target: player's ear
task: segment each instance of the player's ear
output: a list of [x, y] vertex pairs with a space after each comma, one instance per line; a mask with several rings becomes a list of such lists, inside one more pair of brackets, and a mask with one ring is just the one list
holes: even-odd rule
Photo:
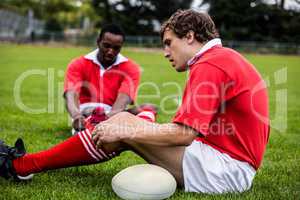
[[188, 32], [185, 37], [186, 37], [188, 44], [190, 44], [194, 41], [195, 37], [195, 35], [194, 30], [193, 32], [192, 30]]
[[101, 39], [98, 35], [96, 42], [96, 43], [99, 48], [101, 40]]

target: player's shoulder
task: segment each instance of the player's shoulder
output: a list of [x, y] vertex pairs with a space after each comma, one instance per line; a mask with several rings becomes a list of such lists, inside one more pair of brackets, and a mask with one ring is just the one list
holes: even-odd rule
[[120, 66], [123, 69], [127, 71], [138, 72], [142, 71], [141, 70], [140, 65], [131, 59], [130, 58], [126, 58], [127, 60], [121, 63]]
[[216, 52], [217, 51], [211, 52], [213, 51], [209, 52], [204, 55], [191, 66], [190, 67], [190, 78], [192, 79], [193, 77], [209, 78], [209, 77], [212, 78], [212, 77], [220, 79], [227, 79], [229, 75], [226, 68], [222, 67], [223, 65], [218, 62], [220, 61], [215, 61], [216, 59], [218, 60], [219, 58], [215, 58], [218, 56]]
[[204, 53], [203, 54], [197, 62], [199, 63], [203, 62], [212, 61], [210, 62], [215, 62], [222, 61], [235, 58], [241, 56], [238, 52], [232, 49], [225, 47], [219, 46], [215, 46], [217, 47], [212, 47], [212, 48], [208, 50]]
[[245, 60], [241, 54], [234, 50], [229, 48], [223, 47], [217, 46], [219, 47], [214, 47], [209, 50], [203, 54], [200, 58], [195, 64], [206, 68], [215, 68], [226, 72], [235, 71], [239, 68], [235, 66], [239, 64], [239, 63], [243, 63]]
[[204, 62], [200, 63], [195, 63], [190, 69], [190, 78], [192, 79], [196, 77], [197, 77], [197, 80], [200, 76], [203, 79], [210, 78], [212, 78], [225, 79], [223, 80], [227, 79], [228, 75], [227, 71], [225, 70], [221, 67], [208, 62]]
[[83, 55], [76, 57], [71, 60], [68, 65], [69, 68], [79, 68], [89, 65], [87, 64], [91, 62], [91, 61], [83, 56]]

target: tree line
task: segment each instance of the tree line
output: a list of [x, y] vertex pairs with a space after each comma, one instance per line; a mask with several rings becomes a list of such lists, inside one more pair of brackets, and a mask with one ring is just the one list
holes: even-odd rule
[[296, 0], [295, 2], [299, 4], [298, 10], [294, 9], [293, 10], [284, 8], [285, 2], [284, 0], [277, 0], [275, 4], [267, 4], [262, 0], [242, 0], [244, 1], [236, 0], [203, 0], [202, 5], [206, 3], [210, 5], [209, 13], [213, 18], [217, 26], [222, 37], [228, 40], [251, 41], [267, 41], [290, 42], [295, 42], [300, 43], [300, 1]]
[[[116, 23], [120, 24], [128, 35], [157, 35], [157, 27], [173, 13], [178, 9], [186, 9], [191, 7], [193, 0], [90, 0], [1, 0], [0, 5], [0, 9], [7, 9], [15, 11], [25, 15], [29, 9], [33, 11], [36, 18], [41, 19], [45, 21], [45, 27], [47, 31], [61, 31], [66, 28], [79, 28], [83, 22], [83, 19], [87, 17], [92, 21], [95, 28], [97, 29], [106, 23]], [[203, 0], [195, 9], [208, 5], [208, 11], [214, 20], [222, 38], [228, 40], [253, 41], [269, 41], [292, 42], [300, 43], [300, 0], [293, 0], [299, 4], [298, 9], [285, 9], [286, 0], [276, 0], [274, 4], [269, 4], [262, 0]]]

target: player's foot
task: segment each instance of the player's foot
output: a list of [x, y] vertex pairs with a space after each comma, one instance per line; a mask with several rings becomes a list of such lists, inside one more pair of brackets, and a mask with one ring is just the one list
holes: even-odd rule
[[12, 161], [17, 158], [24, 156], [26, 152], [24, 144], [22, 140], [23, 139], [18, 139], [16, 142], [14, 147], [11, 147], [5, 144], [4, 141], [0, 140], [0, 176], [5, 178], [6, 179], [12, 179], [16, 181], [28, 180], [32, 178], [33, 176], [34, 175], [23, 176], [19, 176], [15, 171]]

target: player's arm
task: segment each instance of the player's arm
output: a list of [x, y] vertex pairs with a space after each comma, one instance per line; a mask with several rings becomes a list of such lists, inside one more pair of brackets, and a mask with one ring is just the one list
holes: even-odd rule
[[77, 92], [71, 90], [64, 92], [64, 96], [66, 107], [66, 108], [71, 118], [74, 119], [79, 116], [81, 115], [79, 107], [79, 96]]
[[85, 129], [84, 122], [85, 117], [81, 114], [79, 107], [79, 96], [77, 92], [70, 90], [69, 90], [64, 93], [64, 97], [67, 111], [73, 120], [73, 124], [72, 125], [74, 129], [78, 131], [81, 130]]
[[107, 114], [107, 117], [110, 117], [120, 112], [125, 110], [127, 106], [128, 105], [132, 103], [133, 102], [131, 98], [128, 94], [123, 93], [119, 93], [117, 98], [115, 102], [112, 107], [111, 111]]
[[121, 140], [129, 140], [140, 143], [161, 146], [187, 146], [191, 144], [194, 139], [198, 136], [198, 133], [192, 129], [186, 126], [174, 123], [158, 124], [157, 124], [152, 123], [147, 126], [147, 125], [143, 128], [142, 128], [136, 130], [137, 133], [133, 135], [125, 137]]
[[128, 66], [126, 70], [123, 74], [124, 77], [118, 91], [118, 96], [114, 104], [113, 104], [111, 112], [107, 116], [110, 117], [120, 112], [125, 110], [129, 104], [133, 104], [136, 98], [138, 86], [140, 81], [141, 73], [139, 67], [135, 64], [131, 62], [128, 62]]
[[93, 139], [95, 143], [99, 147], [104, 144], [119, 141], [129, 141], [160, 146], [169, 146], [188, 145], [199, 135], [195, 130], [186, 126], [174, 123], [161, 124], [153, 123], [147, 121], [133, 115], [129, 113], [123, 112], [105, 121], [100, 124], [98, 124], [93, 132]]
[[82, 63], [81, 58], [77, 58], [77, 59], [72, 60], [68, 66], [67, 69], [64, 82], [64, 96], [66, 108], [68, 112], [73, 120], [73, 124], [72, 125], [74, 129], [78, 131], [84, 129], [84, 117], [81, 113], [79, 107], [80, 104], [79, 99], [79, 95], [82, 84], [83, 78], [83, 72], [84, 66]]

